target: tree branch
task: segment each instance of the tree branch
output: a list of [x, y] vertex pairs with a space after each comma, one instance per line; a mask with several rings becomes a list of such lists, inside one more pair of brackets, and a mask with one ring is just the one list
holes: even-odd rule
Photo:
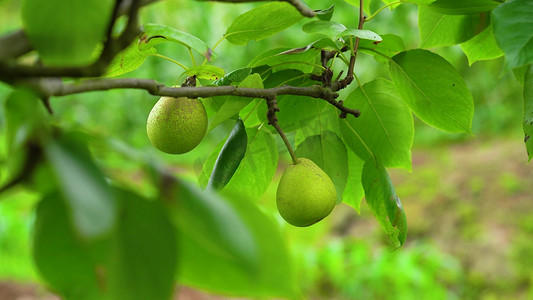
[[[287, 2], [292, 5], [304, 16], [309, 17], [313, 17], [317, 14], [303, 3], [302, 1], [298, 0], [276, 0], [282, 2]], [[270, 1], [274, 1], [272, 0], [197, 0], [200, 1], [223, 2], [238, 3], [251, 2]]]
[[19, 82], [19, 84], [26, 85], [35, 90], [43, 97], [58, 96], [62, 96], [93, 91], [102, 91], [114, 89], [139, 89], [148, 91], [151, 95], [178, 97], [208, 97], [226, 95], [230, 95], [254, 98], [271, 98], [281, 95], [291, 95], [304, 96], [321, 99], [325, 100], [339, 109], [345, 115], [350, 114], [357, 118], [360, 114], [359, 111], [345, 107], [342, 102], [335, 99], [340, 95], [328, 88], [317, 85], [305, 87], [283, 86], [266, 89], [246, 88], [234, 86], [202, 87], [168, 87], [161, 84], [154, 80], [149, 79], [129, 78], [121, 78], [113, 79], [105, 78], [80, 80], [74, 83], [65, 83], [59, 78], [41, 78], [37, 79], [30, 79]]

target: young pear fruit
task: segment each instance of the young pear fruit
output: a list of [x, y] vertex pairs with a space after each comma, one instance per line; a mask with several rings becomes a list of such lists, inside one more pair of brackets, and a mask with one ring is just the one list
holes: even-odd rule
[[295, 226], [304, 227], [314, 224], [321, 220], [330, 214], [336, 204], [337, 197], [335, 187], [329, 176], [312, 161], [306, 158], [299, 158], [297, 163], [288, 167], [283, 173], [277, 191], [277, 204], [278, 210], [282, 217], [289, 223]]
[[207, 129], [207, 116], [205, 108], [200, 100], [183, 97], [176, 98], [170, 97], [161, 97], [152, 109], [148, 117], [147, 124], [147, 132], [150, 142], [158, 149], [166, 153], [173, 154], [180, 154], [188, 152], [197, 146], [203, 138]]

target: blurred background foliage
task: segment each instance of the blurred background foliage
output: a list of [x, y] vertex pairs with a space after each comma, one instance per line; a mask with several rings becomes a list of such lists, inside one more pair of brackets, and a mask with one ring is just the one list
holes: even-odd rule
[[[533, 176], [522, 142], [522, 97], [520, 88], [512, 73], [506, 70], [503, 58], [475, 63], [470, 67], [460, 47], [431, 49], [450, 61], [464, 77], [473, 94], [476, 106], [473, 127], [474, 136], [440, 132], [415, 119], [416, 125], [412, 173], [392, 169], [392, 179], [405, 207], [409, 225], [408, 240], [402, 248], [392, 252], [378, 224], [364, 203], [360, 215], [354, 214], [353, 209], [341, 203], [324, 222], [305, 229], [290, 227], [283, 222], [275, 210], [275, 192], [280, 172], [259, 202], [266, 212], [276, 218], [291, 250], [303, 298], [325, 299], [531, 299], [533, 294], [533, 204], [530, 189]], [[85, 131], [102, 139], [92, 147], [101, 167], [145, 195], [155, 195], [153, 187], [143, 181], [142, 168], [128, 157], [140, 155], [162, 159], [177, 173], [194, 181], [209, 153], [231, 131], [232, 120], [213, 130], [196, 149], [184, 155], [174, 156], [159, 153], [150, 145], [145, 132], [146, 117], [158, 98], [143, 91], [115, 90], [107, 92], [96, 92], [51, 99], [56, 123]], [[28, 243], [37, 195], [23, 188], [19, 188], [0, 197], [0, 281], [14, 281], [21, 284], [39, 282], [30, 256]], [[168, 0], [158, 2], [142, 9], [142, 23], [156, 23], [171, 26], [195, 35], [212, 45], [217, 42], [235, 17], [259, 4], [229, 4], [200, 2], [185, 0]], [[318, 38], [300, 31], [304, 21], [270, 38], [239, 47], [223, 41], [216, 50], [218, 57], [214, 64], [228, 71], [246, 66], [250, 60], [265, 50], [280, 47], [303, 47]], [[402, 37], [408, 49], [418, 46], [417, 9], [415, 5], [405, 4], [392, 11], [386, 10], [364, 27], [380, 34], [392, 33]], [[183, 70], [170, 62], [151, 56], [142, 67], [124, 77], [152, 78], [167, 85], [179, 84]], [[332, 20], [353, 28], [357, 26], [357, 9], [343, 0], [306, 0], [313, 9], [325, 9], [332, 4], [336, 5]], [[0, 0], [0, 33], [4, 34], [21, 27], [19, 12], [20, 0]], [[380, 76], [387, 76], [387, 69], [367, 55], [360, 54], [356, 66], [356, 73], [364, 83]], [[189, 52], [175, 43], [163, 43], [158, 48], [158, 52], [191, 67]], [[6, 156], [4, 121], [0, 119], [0, 180], [5, 180], [10, 157]], [[0, 84], [0, 117], [9, 87]], [[290, 162], [288, 154], [281, 148], [279, 172]], [[381, 1], [373, 1], [373, 11], [381, 5]], [[342, 92], [347, 94], [353, 87]]]

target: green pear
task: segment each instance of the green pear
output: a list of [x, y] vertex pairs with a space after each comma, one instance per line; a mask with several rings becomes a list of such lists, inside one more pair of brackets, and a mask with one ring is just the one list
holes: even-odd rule
[[330, 214], [336, 204], [337, 197], [335, 187], [329, 176], [312, 161], [306, 158], [299, 158], [297, 163], [288, 167], [283, 173], [277, 191], [277, 204], [278, 210], [282, 217], [289, 223], [295, 226], [302, 227], [309, 226], [321, 220]]
[[200, 100], [183, 97], [176, 98], [170, 97], [161, 97], [152, 109], [148, 117], [147, 124], [147, 132], [150, 142], [158, 149], [166, 153], [173, 154], [180, 154], [188, 152], [197, 146], [203, 138], [207, 129], [207, 116], [205, 108]]

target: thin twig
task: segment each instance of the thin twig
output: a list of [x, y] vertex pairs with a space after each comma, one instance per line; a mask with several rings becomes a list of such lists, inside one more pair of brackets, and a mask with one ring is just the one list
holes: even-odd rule
[[297, 157], [288, 139], [279, 125], [276, 113], [279, 112], [279, 107], [277, 106], [276, 97], [267, 97], [266, 100], [268, 108], [267, 114], [268, 124], [273, 126], [276, 130], [282, 139], [285, 144], [288, 151], [292, 159], [294, 164], [298, 163]]

